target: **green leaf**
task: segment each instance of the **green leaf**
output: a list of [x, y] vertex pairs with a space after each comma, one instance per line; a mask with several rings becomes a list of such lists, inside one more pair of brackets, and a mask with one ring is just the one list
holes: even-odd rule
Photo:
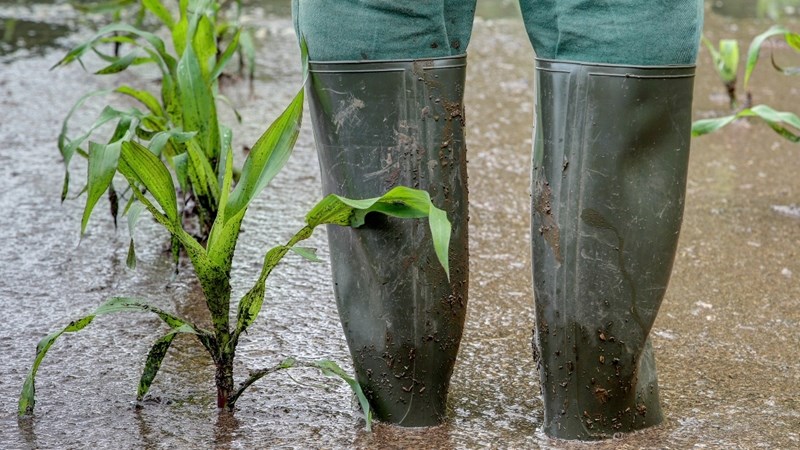
[[176, 62], [174, 58], [167, 52], [164, 42], [156, 35], [122, 23], [115, 23], [102, 28], [92, 38], [76, 47], [72, 50], [63, 58], [52, 67], [54, 68], [60, 66], [66, 65], [80, 58], [87, 52], [93, 49], [96, 44], [100, 42], [103, 37], [116, 33], [128, 34], [134, 36], [144, 39], [156, 52], [159, 58], [158, 65], [164, 64], [162, 71], [170, 73], [174, 70]]
[[82, 219], [81, 224], [81, 235], [85, 234], [86, 227], [93, 209], [100, 198], [106, 191], [111, 183], [116, 172], [121, 146], [122, 145], [118, 142], [106, 145], [90, 143], [89, 151], [88, 174], [87, 197]]
[[287, 162], [298, 136], [301, 123], [304, 94], [302, 87], [290, 104], [253, 146], [242, 168], [242, 174], [239, 182], [230, 197], [227, 217], [236, 215], [247, 207], [250, 203], [268, 184]]
[[250, 80], [253, 80], [256, 65], [255, 62], [256, 53], [255, 46], [252, 34], [248, 29], [244, 28], [241, 32], [240, 41], [239, 40], [240, 53], [245, 61], [248, 68], [248, 75]]
[[199, 61], [202, 75], [206, 83], [210, 84], [213, 79], [210, 75], [216, 65], [217, 46], [214, 26], [206, 15], [200, 15], [192, 41], [192, 45]]
[[777, 133], [791, 142], [800, 142], [800, 135], [796, 130], [794, 132], [785, 126], [786, 125], [800, 131], [800, 117], [793, 113], [789, 112], [779, 112], [766, 105], [758, 105], [751, 108], [743, 109], [734, 115], [711, 119], [698, 120], [692, 124], [692, 136], [700, 136], [717, 130], [731, 123], [739, 118], [746, 117], [758, 117], [764, 121]]
[[119, 170], [131, 183], [135, 192], [137, 183], [145, 186], [162, 208], [164, 214], [173, 226], [180, 227], [180, 220], [178, 216], [176, 193], [170, 173], [160, 159], [151, 153], [148, 149], [133, 141], [126, 141], [122, 143], [121, 156], [119, 163]]
[[233, 55], [235, 54], [239, 47], [239, 41], [241, 34], [241, 30], [237, 30], [237, 31], [232, 40], [227, 47], [218, 60], [209, 78], [211, 80], [216, 80], [220, 75]]
[[335, 362], [328, 360], [322, 360], [313, 363], [314, 366], [321, 370], [324, 375], [329, 376], [337, 376], [346, 382], [351, 388], [354, 393], [357, 397], [362, 409], [366, 423], [366, 427], [367, 431], [371, 431], [372, 415], [370, 405], [359, 383], [354, 378], [350, 376], [340, 367]]
[[304, 247], [293, 247], [289, 250], [299, 255], [305, 259], [312, 262], [322, 262], [322, 260], [318, 257], [316, 253], [316, 249], [312, 248]]
[[381, 197], [361, 200], [350, 199], [331, 194], [318, 203], [306, 216], [306, 221], [311, 228], [324, 224], [333, 224], [343, 226], [359, 227], [363, 225], [366, 215], [372, 212], [378, 212], [391, 216], [406, 219], [428, 217], [435, 252], [440, 263], [445, 270], [449, 280], [449, 260], [448, 256], [451, 226], [445, 212], [437, 208], [432, 203], [428, 192], [401, 186], [394, 188]]
[[142, 103], [150, 111], [156, 116], [161, 117], [165, 117], [164, 111], [155, 96], [146, 91], [141, 90], [137, 90], [127, 85], [123, 85], [114, 90], [117, 92], [131, 97]]
[[302, 112], [304, 97], [304, 88], [308, 75], [308, 52], [303, 39], [301, 46], [301, 53], [304, 77], [303, 84], [291, 103], [269, 127], [253, 146], [243, 166], [240, 180], [230, 197], [226, 217], [236, 217], [247, 208], [250, 203], [269, 183], [282, 168], [288, 160], [298, 136], [302, 120]]
[[119, 58], [115, 58], [113, 62], [109, 65], [95, 72], [95, 74], [100, 75], [115, 74], [123, 71], [136, 62], [141, 59], [138, 56], [138, 52], [135, 50]]
[[707, 119], [703, 119], [693, 122], [691, 132], [693, 137], [697, 137], [714, 132], [723, 127], [733, 122], [737, 117], [737, 115], [731, 115], [722, 117]]
[[157, 156], [161, 156], [168, 142], [171, 141], [176, 144], [183, 144], [191, 140], [197, 133], [191, 132], [184, 132], [180, 129], [172, 129], [159, 132], [152, 136], [148, 148], [151, 152]]
[[174, 26], [174, 21], [168, 9], [158, 0], [142, 0], [142, 5], [162, 21], [166, 25], [168, 29], [172, 30]]
[[47, 352], [62, 334], [78, 332], [90, 324], [96, 316], [119, 312], [153, 312], [172, 328], [181, 332], [189, 332], [204, 336], [210, 335], [207, 331], [197, 328], [189, 323], [150, 305], [141, 300], [121, 297], [111, 299], [99, 307], [91, 314], [76, 320], [67, 325], [64, 329], [44, 337], [37, 346], [35, 359], [29, 374], [24, 382], [18, 405], [18, 412], [20, 416], [32, 414], [35, 406], [35, 377], [39, 367]]
[[259, 278], [254, 285], [241, 300], [239, 304], [237, 316], [237, 325], [232, 340], [234, 344], [238, 341], [239, 335], [243, 332], [254, 322], [258, 315], [263, 303], [265, 292], [265, 284], [268, 277], [274, 269], [290, 249], [297, 243], [310, 237], [313, 232], [313, 228], [306, 226], [293, 236], [286, 245], [275, 247], [271, 249], [266, 253]]
[[127, 221], [130, 240], [128, 253], [126, 261], [127, 265], [130, 269], [135, 269], [136, 264], [135, 245], [135, 228], [143, 211], [145, 210], [145, 206], [139, 202], [132, 202], [127, 210]]
[[184, 51], [177, 68], [177, 78], [180, 101], [182, 107], [183, 129], [187, 131], [196, 131], [200, 146], [210, 160], [218, 160], [220, 149], [220, 141], [216, 107], [211, 87], [205, 80], [200, 63], [193, 47], [189, 46]]
[[749, 81], [751, 75], [758, 61], [761, 47], [766, 40], [773, 36], [790, 33], [789, 30], [784, 27], [779, 25], [775, 25], [765, 32], [760, 34], [753, 39], [750, 45], [745, 69], [744, 88], [746, 90], [748, 89]]
[[155, 342], [148, 354], [143, 372], [140, 379], [137, 391], [137, 401], [141, 401], [147, 393], [160, 368], [162, 362], [172, 342], [178, 333], [184, 333], [197, 334], [193, 327], [186, 325], [182, 325], [159, 339]]
[[718, 71], [724, 82], [728, 83], [735, 82], [737, 76], [737, 72], [739, 64], [739, 51], [738, 42], [734, 39], [722, 39], [720, 42], [720, 60], [718, 64]]

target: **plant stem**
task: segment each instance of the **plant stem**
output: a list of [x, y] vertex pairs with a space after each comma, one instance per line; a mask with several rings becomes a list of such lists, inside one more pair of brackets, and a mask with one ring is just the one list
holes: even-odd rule
[[234, 354], [232, 350], [229, 354], [224, 353], [219, 356], [215, 362], [216, 368], [215, 380], [217, 389], [217, 407], [221, 409], [232, 409], [234, 403], [230, 400], [234, 391], [233, 368], [233, 358]]

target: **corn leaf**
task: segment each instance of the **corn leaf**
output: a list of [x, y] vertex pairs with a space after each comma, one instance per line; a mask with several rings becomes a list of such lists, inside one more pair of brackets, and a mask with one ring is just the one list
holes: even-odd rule
[[312, 363], [314, 367], [317, 367], [325, 376], [337, 376], [346, 382], [352, 389], [359, 401], [365, 418], [367, 431], [371, 431], [371, 427], [372, 417], [370, 405], [359, 383], [354, 378], [350, 376], [340, 367], [335, 362], [328, 360], [322, 360]]
[[768, 124], [774, 131], [786, 139], [792, 142], [800, 142], [800, 132], [791, 130], [791, 129], [800, 130], [800, 117], [793, 113], [777, 111], [766, 105], [757, 105], [751, 108], [747, 108], [740, 111], [736, 114], [718, 118], [698, 120], [692, 124], [692, 137], [701, 136], [713, 132], [731, 123], [739, 118], [746, 117], [758, 117]]
[[76, 320], [67, 325], [64, 329], [46, 336], [38, 343], [34, 362], [23, 386], [18, 405], [18, 412], [20, 416], [32, 414], [35, 406], [35, 377], [41, 363], [49, 350], [55, 342], [62, 334], [78, 332], [90, 324], [96, 316], [119, 312], [153, 312], [172, 328], [181, 332], [189, 332], [200, 335], [201, 339], [208, 339], [209, 333], [192, 325], [185, 321], [148, 304], [142, 300], [120, 297], [115, 297], [100, 306], [91, 314]]
[[800, 34], [793, 33], [783, 26], [779, 25], [774, 25], [773, 27], [755, 37], [752, 41], [749, 48], [747, 61], [745, 70], [744, 87], [746, 91], [748, 88], [749, 80], [752, 73], [759, 58], [760, 51], [763, 44], [767, 39], [777, 35], [783, 35], [787, 43], [796, 50], [800, 52]]
[[111, 144], [105, 145], [94, 143], [90, 143], [89, 150], [87, 196], [81, 223], [81, 236], [85, 233], [86, 228], [93, 209], [100, 197], [105, 193], [112, 181], [117, 169], [117, 165], [121, 148], [121, 142], [116, 142]]
[[160, 0], [142, 0], [142, 5], [148, 10], [152, 13], [158, 18], [171, 30], [174, 26], [174, 21], [172, 16], [169, 11]]
[[331, 194], [318, 203], [306, 216], [306, 223], [313, 228], [321, 224], [333, 224], [343, 226], [359, 227], [363, 225], [366, 215], [372, 212], [379, 212], [390, 216], [407, 219], [428, 217], [435, 252], [440, 263], [445, 270], [449, 277], [449, 260], [448, 256], [451, 233], [451, 226], [445, 212], [437, 208], [432, 203], [428, 192], [401, 186], [394, 188], [381, 197], [362, 200], [354, 200]]
[[164, 112], [157, 98], [150, 93], [143, 90], [137, 90], [127, 85], [123, 85], [115, 89], [114, 91], [131, 97], [139, 101], [151, 112], [158, 117], [165, 117]]
[[219, 154], [220, 141], [215, 102], [211, 87], [205, 80], [199, 60], [192, 46], [187, 46], [177, 66], [177, 79], [182, 111], [183, 129], [187, 131], [196, 131], [200, 147], [209, 159], [216, 160]]
[[226, 215], [226, 222], [228, 217], [237, 217], [268, 184], [287, 162], [299, 134], [299, 130], [301, 125], [305, 83], [308, 75], [308, 55], [305, 41], [302, 41], [301, 50], [304, 77], [302, 86], [290, 104], [283, 112], [269, 127], [253, 146], [243, 166], [240, 180], [230, 197]]
[[163, 213], [173, 226], [180, 226], [180, 220], [178, 216], [176, 192], [169, 172], [160, 159], [140, 144], [132, 141], [124, 141], [121, 147], [121, 157], [119, 163], [120, 172], [132, 182], [133, 189], [138, 192], [135, 184], [138, 183], [144, 186], [153, 196], [162, 209]]
[[215, 66], [209, 77], [210, 80], [216, 80], [224, 70], [231, 57], [235, 54], [239, 47], [239, 42], [241, 34], [241, 30], [238, 29], [231, 42], [226, 48], [220, 57], [217, 61]]

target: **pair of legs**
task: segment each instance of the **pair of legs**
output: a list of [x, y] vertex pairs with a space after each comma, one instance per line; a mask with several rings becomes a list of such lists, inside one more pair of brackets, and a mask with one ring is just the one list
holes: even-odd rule
[[[530, 40], [538, 58], [571, 61], [637, 65], [693, 64], [696, 58], [702, 25], [703, 3], [697, 0], [654, 1], [640, 0], [594, 1], [590, 0], [520, 0], [521, 9]], [[323, 0], [293, 0], [293, 13], [297, 30], [305, 36], [308, 42], [311, 61], [328, 61], [386, 60], [430, 58], [465, 54], [470, 39], [476, 0], [342, 0], [334, 2]]]
[[[532, 246], [536, 316], [534, 355], [537, 359], [545, 410], [544, 430], [551, 436], [573, 439], [595, 439], [656, 424], [662, 421], [653, 353], [648, 336], [668, 283], [682, 217], [688, 157], [693, 76], [702, 19], [701, 0], [651, 1], [521, 0], [526, 27], [536, 54], [536, 118], [532, 168]], [[444, 419], [447, 390], [463, 326], [468, 282], [466, 155], [463, 137], [463, 91], [465, 58], [474, 12], [474, 1], [358, 0], [295, 0], [293, 12], [298, 33], [307, 39], [311, 61], [310, 105], [325, 191], [353, 197], [373, 197], [398, 184], [427, 189], [454, 223], [449, 281], [435, 262], [424, 225], [381, 219], [360, 230], [329, 229], [336, 300], [358, 377], [380, 419], [408, 426], [431, 425]]]

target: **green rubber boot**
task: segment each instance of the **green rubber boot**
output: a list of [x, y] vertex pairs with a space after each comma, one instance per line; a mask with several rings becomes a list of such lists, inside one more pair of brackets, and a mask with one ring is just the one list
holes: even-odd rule
[[330, 226], [328, 234], [336, 302], [358, 379], [379, 420], [410, 427], [438, 425], [445, 419], [448, 388], [462, 333], [466, 310], [468, 282], [467, 197], [466, 151], [463, 134], [464, 112], [462, 104], [466, 56], [415, 60], [363, 62], [315, 62], [310, 64], [309, 103], [320, 164], [324, 194], [334, 193], [352, 198], [377, 197], [398, 184], [429, 191], [435, 205], [445, 210], [453, 226], [450, 248], [450, 280], [436, 259], [427, 221], [394, 219], [379, 215], [368, 216], [365, 226], [358, 229]]
[[537, 85], [536, 128], [533, 158], [532, 234], [533, 270], [536, 317], [534, 356], [538, 363], [544, 407], [544, 430], [550, 437], [587, 440], [600, 439], [658, 424], [662, 421], [654, 357], [648, 336], [667, 286], [674, 259], [683, 212], [689, 149], [694, 66], [630, 66], [578, 63], [539, 59], [536, 63]]

